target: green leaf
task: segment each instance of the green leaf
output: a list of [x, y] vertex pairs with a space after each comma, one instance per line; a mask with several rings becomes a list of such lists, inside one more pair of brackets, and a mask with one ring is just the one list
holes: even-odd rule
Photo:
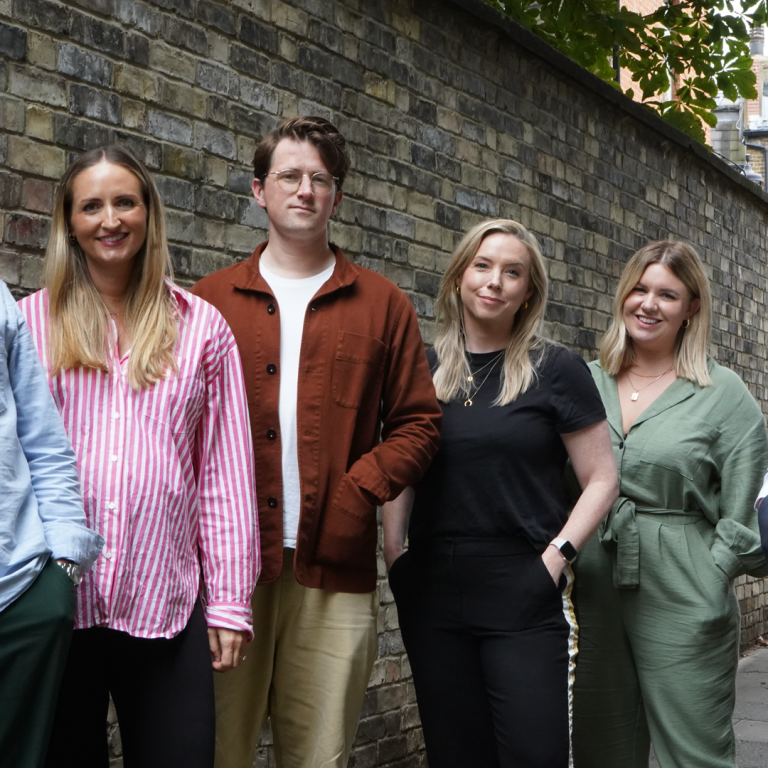
[[[618, 88], [613, 67], [613, 54], [617, 49], [620, 64], [641, 91], [644, 102], [659, 112], [663, 118], [700, 141], [704, 141], [703, 123], [714, 125], [715, 97], [720, 90], [727, 99], [757, 98], [750, 48], [749, 27], [768, 22], [768, 0], [666, 0], [651, 13], [643, 15], [622, 7], [614, 0], [524, 0], [485, 0], [489, 4], [533, 32], [581, 65]], [[671, 74], [677, 83], [676, 101], [667, 101]], [[629, 98], [635, 95], [631, 88], [623, 91]]]

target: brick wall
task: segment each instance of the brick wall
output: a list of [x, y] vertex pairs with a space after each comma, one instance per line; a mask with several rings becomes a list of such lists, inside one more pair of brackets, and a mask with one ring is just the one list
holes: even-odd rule
[[[182, 284], [248, 255], [264, 235], [265, 217], [249, 196], [251, 155], [258, 139], [283, 115], [317, 113], [331, 117], [349, 137], [354, 169], [346, 186], [346, 197], [331, 227], [333, 237], [355, 260], [388, 276], [409, 293], [419, 314], [426, 341], [434, 338], [434, 302], [439, 276], [460, 233], [486, 216], [513, 216], [540, 237], [552, 284], [545, 332], [591, 358], [608, 323], [612, 295], [624, 262], [644, 242], [666, 236], [691, 239], [705, 259], [716, 299], [712, 355], [739, 372], [767, 410], [765, 363], [768, 197], [646, 109], [581, 71], [531, 36], [502, 21], [479, 0], [231, 0], [76, 0], [0, 0], [0, 274], [19, 296], [38, 287], [55, 181], [76, 152], [112, 140], [130, 145], [155, 174], [167, 205], [175, 268]], [[424, 763], [414, 697], [391, 594], [381, 580], [380, 652], [365, 705], [353, 766], [416, 766]], [[742, 580], [737, 587], [744, 611], [744, 638], [747, 642], [768, 628], [763, 581]], [[259, 749], [257, 765], [272, 765], [267, 746]]]

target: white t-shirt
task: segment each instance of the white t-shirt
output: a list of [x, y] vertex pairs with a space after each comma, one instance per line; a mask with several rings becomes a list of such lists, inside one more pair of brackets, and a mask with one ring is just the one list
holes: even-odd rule
[[308, 278], [294, 279], [277, 276], [268, 269], [261, 259], [259, 267], [261, 274], [272, 290], [280, 310], [280, 371], [279, 418], [282, 447], [283, 515], [284, 547], [295, 548], [301, 507], [301, 493], [297, 447], [297, 425], [296, 421], [298, 377], [301, 345], [304, 322], [309, 302], [326, 281], [331, 277], [335, 265], [314, 276]]

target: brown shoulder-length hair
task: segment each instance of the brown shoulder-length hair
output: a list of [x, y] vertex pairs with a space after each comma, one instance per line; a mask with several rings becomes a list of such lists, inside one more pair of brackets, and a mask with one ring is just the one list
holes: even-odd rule
[[350, 159], [347, 151], [345, 138], [331, 122], [324, 118], [316, 116], [295, 116], [282, 121], [264, 137], [255, 150], [254, 159], [254, 177], [263, 183], [266, 176], [269, 172], [274, 151], [280, 141], [286, 138], [309, 142], [315, 146], [330, 174], [337, 179], [337, 188], [341, 190], [350, 165]]
[[[516, 237], [527, 249], [530, 259], [530, 283], [533, 293], [516, 313], [511, 337], [504, 356], [501, 390], [493, 405], [504, 405], [513, 401], [530, 387], [536, 375], [536, 367], [531, 358], [532, 350], [545, 347], [545, 340], [539, 336], [539, 329], [546, 309], [547, 287], [546, 265], [535, 236], [522, 225], [512, 220], [496, 219], [482, 222], [469, 230], [457, 246], [441, 281], [436, 304], [436, 312], [439, 328], [435, 346], [439, 362], [434, 378], [437, 395], [441, 401], [448, 402], [458, 395], [469, 396], [466, 384], [470, 369], [465, 349], [466, 345], [463, 329], [463, 304], [455, 289], [457, 282], [472, 262], [483, 240], [490, 235], [500, 233]], [[542, 355], [537, 355], [537, 362], [542, 361]]]
[[173, 276], [167, 243], [163, 205], [156, 186], [143, 164], [128, 149], [115, 145], [107, 145], [84, 153], [67, 168], [59, 183], [53, 214], [51, 233], [44, 261], [43, 282], [48, 291], [50, 326], [48, 341], [48, 355], [51, 377], [63, 370], [82, 367], [108, 371], [110, 338], [109, 311], [92, 281], [84, 253], [78, 243], [69, 240], [69, 224], [72, 212], [74, 179], [81, 173], [103, 161], [129, 170], [140, 181], [142, 198], [147, 210], [147, 233], [145, 241], [135, 257], [129, 288], [129, 297], [124, 319], [131, 336], [131, 354], [128, 366], [129, 381], [134, 389], [147, 387], [165, 376], [169, 370], [177, 370], [174, 351], [178, 330], [175, 307], [165, 282]]
[[624, 269], [614, 298], [612, 322], [602, 341], [600, 348], [600, 364], [605, 371], [615, 376], [631, 365], [634, 359], [633, 343], [623, 321], [623, 306], [628, 296], [639, 281], [648, 266], [657, 263], [666, 267], [686, 286], [692, 299], [698, 299], [700, 303], [699, 310], [689, 318], [690, 325], [679, 330], [675, 354], [675, 368], [677, 376], [687, 379], [703, 387], [711, 383], [707, 365], [707, 351], [712, 319], [712, 304], [709, 282], [700, 259], [693, 246], [686, 242], [663, 240], [650, 243], [633, 255]]

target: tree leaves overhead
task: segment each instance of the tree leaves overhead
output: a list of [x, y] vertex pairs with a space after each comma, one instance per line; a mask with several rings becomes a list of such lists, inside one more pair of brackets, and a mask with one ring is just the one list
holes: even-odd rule
[[[584, 67], [617, 87], [614, 57], [642, 92], [644, 102], [657, 110], [664, 119], [700, 141], [706, 141], [702, 123], [715, 126], [715, 97], [720, 90], [728, 99], [757, 98], [756, 81], [749, 49], [749, 27], [763, 25], [768, 17], [768, 0], [667, 0], [652, 13], [644, 15], [619, 7], [617, 0], [542, 0], [534, 4], [527, 0], [485, 0], [491, 5], [531, 31]], [[626, 95], [633, 97], [633, 91], [628, 88]]]

